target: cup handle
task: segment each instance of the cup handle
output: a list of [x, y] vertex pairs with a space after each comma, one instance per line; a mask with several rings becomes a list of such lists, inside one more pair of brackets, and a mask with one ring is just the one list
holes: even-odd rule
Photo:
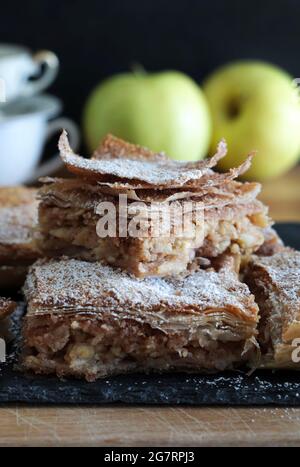
[[[54, 120], [48, 123], [48, 126], [45, 140], [47, 141], [57, 133], [65, 129], [68, 133], [69, 138], [71, 147], [76, 151], [79, 148], [80, 138], [78, 126], [71, 120], [67, 118], [62, 117]], [[52, 174], [60, 169], [64, 165], [59, 154], [56, 154], [48, 161], [39, 166], [35, 171], [25, 183], [32, 183], [36, 182], [39, 178], [47, 176]]]
[[45, 89], [50, 86], [55, 79], [58, 73], [59, 65], [59, 61], [57, 56], [53, 52], [45, 50], [42, 50], [33, 55], [33, 61], [37, 63], [37, 64], [40, 69], [44, 66], [44, 71], [42, 75], [37, 79], [32, 81], [28, 81], [24, 90], [22, 94], [26, 97], [32, 95], [37, 94], [41, 92]]

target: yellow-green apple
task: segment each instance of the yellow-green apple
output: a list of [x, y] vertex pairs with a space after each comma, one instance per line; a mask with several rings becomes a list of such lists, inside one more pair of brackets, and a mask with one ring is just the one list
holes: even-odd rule
[[225, 138], [229, 148], [229, 155], [220, 162], [220, 168], [225, 170], [236, 165], [244, 160], [246, 153], [257, 149], [251, 168], [246, 174], [247, 178], [264, 180], [278, 176], [288, 170], [297, 162], [300, 152], [300, 99], [291, 76], [281, 69], [269, 64], [257, 61], [241, 61], [229, 64], [215, 71], [204, 83], [204, 92], [208, 100], [212, 117], [213, 133], [211, 145], [211, 150], [221, 138]]
[[88, 100], [84, 113], [84, 131], [89, 148], [92, 152], [107, 133], [111, 133], [130, 142], [148, 147], [155, 151], [164, 151], [171, 157], [178, 160], [196, 160], [204, 157], [207, 153], [210, 144], [211, 128], [211, 121], [207, 103], [202, 91], [194, 81], [183, 73], [172, 71], [151, 74], [138, 72], [115, 75], [102, 83], [94, 90]]

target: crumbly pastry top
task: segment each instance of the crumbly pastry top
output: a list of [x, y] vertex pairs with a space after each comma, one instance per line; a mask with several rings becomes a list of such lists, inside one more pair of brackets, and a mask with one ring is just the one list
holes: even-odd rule
[[240, 183], [234, 179], [247, 170], [251, 163], [251, 155], [240, 167], [232, 169], [226, 173], [213, 172], [212, 168], [226, 153], [226, 145], [224, 141], [219, 144], [217, 153], [209, 159], [192, 163], [182, 163], [170, 160], [164, 155], [154, 153], [148, 149], [133, 145], [112, 136], [106, 137], [94, 155], [94, 159], [85, 159], [74, 154], [70, 148], [66, 133], [64, 131], [60, 137], [59, 146], [62, 158], [71, 172], [78, 176], [74, 179], [43, 179], [44, 185], [39, 194], [43, 208], [48, 205], [63, 208], [76, 208], [92, 210], [96, 214], [99, 203], [103, 201], [110, 201], [114, 203], [117, 196], [124, 193], [127, 197], [128, 205], [127, 217], [135, 215], [137, 211], [131, 211], [131, 202], [138, 201], [152, 204], [143, 207], [143, 214], [139, 210], [139, 215], [148, 214], [149, 208], [163, 210], [170, 202], [175, 207], [180, 208], [184, 200], [192, 201], [188, 208], [190, 212], [204, 209], [209, 218], [220, 218], [223, 214], [225, 220], [260, 214], [265, 217], [265, 225], [269, 223], [266, 207], [256, 199], [261, 187], [258, 183]]
[[32, 232], [37, 223], [38, 209], [38, 202], [36, 199], [37, 190], [23, 187], [12, 187], [8, 188], [0, 188], [0, 244], [4, 245], [21, 244], [31, 243], [32, 239]]
[[[142, 181], [152, 185], [158, 185], [175, 183], [183, 186], [187, 181], [201, 178], [207, 170], [215, 165], [226, 153], [226, 143], [222, 141], [219, 145], [217, 154], [209, 159], [195, 163], [182, 163], [173, 161], [163, 155], [160, 159], [159, 154], [147, 157], [131, 157], [131, 154], [124, 154], [124, 148], [120, 147], [119, 152], [117, 157], [112, 154], [103, 153], [104, 157], [100, 159], [99, 154], [97, 159], [86, 159], [73, 153], [68, 141], [66, 132], [64, 131], [61, 136], [59, 142], [59, 149], [63, 160], [66, 164], [70, 171], [76, 172], [78, 170], [87, 175], [99, 175], [99, 179], [103, 176], [110, 176], [122, 179], [130, 179]], [[126, 149], [127, 143], [124, 144]], [[119, 155], [122, 154], [122, 159]]]
[[258, 269], [265, 273], [261, 279], [264, 281], [266, 277], [275, 287], [278, 292], [280, 293], [281, 299], [290, 304], [295, 308], [300, 306], [300, 252], [297, 251], [290, 248], [285, 248], [284, 250], [277, 253], [272, 256], [264, 257], [255, 257], [251, 265], [252, 268]]
[[46, 308], [59, 312], [91, 309], [95, 312], [107, 309], [114, 311], [129, 309], [159, 311], [163, 309], [171, 311], [196, 313], [203, 312], [213, 312], [225, 310], [248, 321], [255, 321], [257, 317], [257, 308], [247, 286], [238, 281], [235, 274], [228, 271], [223, 273], [209, 272], [200, 270], [190, 275], [177, 278], [148, 278], [140, 280], [128, 274], [100, 263], [90, 263], [73, 259], [63, 258], [59, 260], [38, 260], [31, 268], [24, 287], [25, 294], [30, 306], [35, 308], [37, 313], [44, 313]]
[[163, 153], [156, 153], [144, 147], [130, 143], [114, 136], [115, 135], [109, 134], [101, 141], [99, 147], [95, 151], [92, 157], [94, 159], [105, 159], [109, 160], [110, 159], [127, 158], [132, 160], [147, 161], [169, 161], [168, 157]]
[[[113, 177], [110, 175], [105, 176], [102, 180], [97, 179], [97, 183], [101, 186], [108, 187], [115, 190], [119, 190], [123, 189], [130, 190], [135, 190], [139, 192], [142, 190], [149, 190], [153, 189], [162, 191], [169, 190], [177, 191], [182, 190], [191, 190], [195, 193], [199, 191], [209, 191], [225, 185], [246, 172], [251, 165], [252, 157], [250, 154], [243, 164], [236, 168], [230, 169], [229, 172], [221, 173], [216, 172], [210, 168], [203, 169], [203, 174], [194, 179], [191, 179], [182, 184], [174, 181], [166, 183], [151, 184], [144, 181], [133, 179]], [[209, 159], [205, 159], [204, 163]], [[74, 173], [76, 174], [76, 169]]]
[[[86, 159], [73, 153], [68, 140], [65, 130], [61, 136], [59, 142], [59, 148], [62, 159], [71, 172], [81, 177], [99, 181], [111, 187], [126, 188], [174, 188], [192, 185], [196, 183], [206, 175], [208, 184], [213, 184], [211, 168], [215, 166], [219, 160], [225, 156], [227, 151], [226, 143], [223, 141], [219, 142], [217, 153], [210, 158], [201, 161], [185, 163], [172, 160], [144, 149], [142, 150], [149, 152], [148, 158], [143, 152], [140, 157], [130, 151], [126, 152], [127, 142], [120, 142], [111, 154], [104, 151], [101, 159], [99, 151], [97, 157], [98, 158]], [[230, 179], [235, 178], [246, 171], [250, 167], [252, 156], [249, 156], [245, 163], [230, 172], [226, 177]], [[224, 179], [224, 174], [214, 174], [218, 184]], [[109, 148], [109, 144], [104, 146]]]
[[5, 318], [9, 315], [14, 311], [16, 307], [16, 303], [11, 300], [6, 298], [0, 297], [0, 321]]

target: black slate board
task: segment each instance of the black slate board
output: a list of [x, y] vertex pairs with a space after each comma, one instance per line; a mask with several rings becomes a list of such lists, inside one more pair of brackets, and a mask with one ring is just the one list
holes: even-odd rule
[[[0, 364], [0, 403], [12, 402], [42, 404], [101, 404], [105, 403], [152, 404], [227, 405], [241, 406], [258, 405], [300, 406], [300, 373], [288, 371], [273, 372], [258, 371], [250, 376], [240, 372], [231, 372], [215, 375], [188, 375], [184, 374], [148, 375], [129, 375], [114, 377], [92, 383], [70, 379], [62, 381], [54, 377], [24, 375], [13, 370], [13, 366], [17, 356], [17, 341], [9, 348], [9, 354], [6, 364]], [[276, 227], [286, 244], [300, 249], [300, 224], [278, 224]], [[21, 316], [16, 316], [14, 325], [19, 328]]]

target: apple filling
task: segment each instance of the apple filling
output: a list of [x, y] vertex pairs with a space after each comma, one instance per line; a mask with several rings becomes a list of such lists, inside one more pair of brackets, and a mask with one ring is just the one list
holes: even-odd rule
[[47, 205], [41, 205], [39, 215], [41, 230], [40, 248], [49, 256], [56, 256], [65, 255], [91, 261], [105, 260], [108, 264], [125, 269], [140, 277], [151, 275], [172, 275], [186, 271], [189, 264], [197, 258], [215, 258], [225, 252], [238, 254], [246, 258], [259, 248], [264, 242], [263, 228], [268, 225], [269, 220], [264, 212], [260, 213], [238, 216], [234, 220], [223, 218], [217, 215], [207, 215], [203, 225], [194, 225], [193, 236], [183, 237], [174, 235], [171, 230], [170, 236], [137, 238], [131, 237], [122, 238], [114, 237], [101, 238], [97, 235], [96, 226], [99, 218], [92, 210], [79, 208], [65, 208]]
[[115, 320], [107, 318], [95, 321], [71, 317], [66, 320], [45, 319], [43, 323], [33, 326], [27, 326], [24, 331], [24, 335], [26, 346], [26, 353], [23, 358], [23, 365], [26, 370], [32, 370], [38, 373], [55, 373], [60, 376], [71, 375], [85, 378], [89, 381], [115, 373], [122, 373], [130, 371], [167, 371], [171, 370], [200, 371], [213, 371], [233, 368], [246, 358], [247, 336], [250, 331], [245, 329], [244, 335], [235, 335], [234, 331], [220, 325], [219, 328], [204, 329], [200, 327], [193, 334], [187, 329], [178, 330], [171, 333], [164, 333], [163, 330], [153, 328], [148, 324], [139, 323], [129, 319]]

